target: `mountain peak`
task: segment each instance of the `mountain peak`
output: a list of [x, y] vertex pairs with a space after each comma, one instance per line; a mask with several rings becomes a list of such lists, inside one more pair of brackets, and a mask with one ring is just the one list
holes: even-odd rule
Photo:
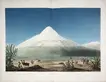
[[54, 29], [50, 26], [48, 26], [44, 29], [51, 30], [52, 30]]
[[48, 26], [40, 33], [45, 35], [46, 33], [47, 35], [50, 34], [50, 35], [53, 34], [57, 35], [57, 33], [51, 26]]
[[48, 26], [39, 34], [46, 37], [51, 36], [49, 37], [54, 36], [59, 36], [59, 34], [50, 26]]
[[47, 46], [45, 47], [50, 46], [60, 46], [58, 47], [63, 46], [61, 47], [66, 46], [70, 46], [68, 45], [72, 46], [75, 45], [75, 46], [78, 44], [71, 40], [68, 40], [59, 35], [51, 26], [47, 26], [41, 33], [35, 36], [34, 36], [31, 38], [21, 43], [17, 46], [18, 48], [23, 47], [27, 47], [40, 46]]

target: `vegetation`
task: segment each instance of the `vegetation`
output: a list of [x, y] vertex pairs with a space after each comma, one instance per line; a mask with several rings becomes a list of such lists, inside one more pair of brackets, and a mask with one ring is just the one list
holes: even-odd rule
[[[54, 69], [55, 68], [51, 69], [47, 69], [42, 67], [38, 65], [30, 66], [32, 67], [22, 68], [16, 67], [13, 65], [13, 61], [14, 61], [17, 54], [18, 49], [14, 47], [16, 46], [12, 44], [8, 45], [6, 45], [6, 71], [57, 71], [59, 70], [55, 70], [58, 68]], [[72, 57], [70, 57], [70, 59], [65, 62], [58, 63], [63, 65], [62, 71], [88, 71], [88, 69], [84, 69], [76, 67], [76, 64], [74, 64], [75, 62], [74, 63]], [[83, 57], [83, 66], [85, 64], [86, 65], [90, 65], [92, 69], [92, 71], [99, 71], [100, 69], [100, 57], [98, 56], [95, 57], [94, 56], [92, 60], [84, 59]], [[33, 61], [32, 62], [33, 64]]]
[[63, 64], [63, 70], [66, 71], [73, 71], [74, 69], [73, 59], [70, 63], [69, 59], [67, 62], [61, 64]]
[[100, 70], [100, 57], [94, 57], [92, 61], [91, 59], [92, 66], [91, 64], [92, 70]]
[[15, 56], [17, 55], [17, 50], [19, 49], [15, 48], [15, 45], [11, 44], [10, 45], [6, 45], [6, 70], [12, 70], [14, 66], [13, 64], [13, 60], [15, 60]]

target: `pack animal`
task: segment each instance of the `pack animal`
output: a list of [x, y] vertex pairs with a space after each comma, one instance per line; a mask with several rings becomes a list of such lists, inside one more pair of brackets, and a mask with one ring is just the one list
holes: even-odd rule
[[24, 66], [29, 66], [29, 63], [27, 61], [26, 63], [24, 59], [23, 61], [21, 61]]
[[26, 62], [21, 64], [24, 64], [22, 65], [29, 66], [29, 63]]

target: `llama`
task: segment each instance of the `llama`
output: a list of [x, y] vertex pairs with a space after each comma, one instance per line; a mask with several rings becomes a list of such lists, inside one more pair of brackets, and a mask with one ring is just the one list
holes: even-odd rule
[[21, 63], [25, 66], [29, 66], [29, 63], [27, 62], [24, 61], [26, 60], [21, 60]]

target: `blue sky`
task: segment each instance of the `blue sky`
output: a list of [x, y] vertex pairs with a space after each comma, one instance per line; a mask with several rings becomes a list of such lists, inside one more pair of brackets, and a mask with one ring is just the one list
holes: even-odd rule
[[5, 9], [6, 19], [6, 43], [11, 44], [11, 43], [17, 45], [22, 42], [30, 38], [35, 35], [40, 33], [45, 27], [50, 26], [55, 30], [62, 36], [66, 38], [70, 39], [76, 42], [81, 44], [86, 43], [93, 41], [100, 41], [100, 9], [98, 8], [58, 8], [54, 9], [46, 8], [7, 8]]

